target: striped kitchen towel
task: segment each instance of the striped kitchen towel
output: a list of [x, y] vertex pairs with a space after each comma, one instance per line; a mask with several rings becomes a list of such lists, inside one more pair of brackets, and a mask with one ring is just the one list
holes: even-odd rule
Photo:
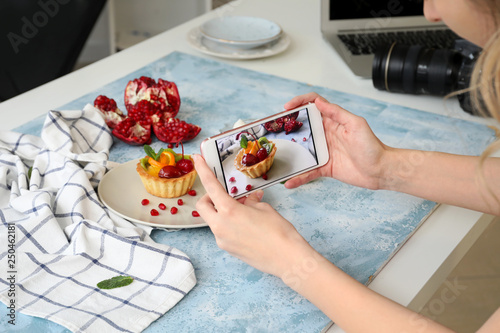
[[[98, 183], [110, 166], [108, 159], [112, 137], [98, 110], [89, 105], [80, 111], [52, 111], [48, 113], [40, 138], [13, 132], [0, 132], [0, 297], [11, 313], [19, 312], [56, 322], [75, 332], [104, 332], [113, 331], [140, 332], [178, 303], [197, 283], [191, 261], [183, 252], [169, 246], [155, 243], [146, 231], [111, 213], [99, 201], [96, 191]], [[129, 276], [135, 280], [129, 285], [114, 289], [99, 289], [96, 283], [117, 276]]]

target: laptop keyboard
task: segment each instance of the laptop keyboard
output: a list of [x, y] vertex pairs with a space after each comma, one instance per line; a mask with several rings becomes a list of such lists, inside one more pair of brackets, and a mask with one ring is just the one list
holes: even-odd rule
[[373, 54], [376, 50], [379, 44], [383, 44], [396, 42], [409, 45], [421, 45], [427, 48], [452, 48], [456, 39], [459, 38], [455, 33], [448, 29], [440, 29], [438, 30], [421, 30], [394, 32], [357, 34], [339, 34], [338, 36], [350, 51], [352, 54], [359, 55], [364, 55]]

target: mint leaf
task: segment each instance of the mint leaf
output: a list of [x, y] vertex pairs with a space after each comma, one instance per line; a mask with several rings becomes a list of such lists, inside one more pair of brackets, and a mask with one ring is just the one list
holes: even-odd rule
[[97, 287], [101, 289], [112, 289], [126, 286], [132, 283], [134, 279], [132, 277], [128, 276], [117, 276], [110, 279], [104, 280], [98, 283]]
[[161, 154], [164, 150], [163, 148], [159, 148], [161, 149], [156, 153], [153, 148], [148, 145], [144, 145], [144, 150], [147, 155], [157, 161], [158, 161]]
[[245, 149], [246, 147], [247, 149], [248, 144], [248, 140], [246, 136], [245, 135], [241, 135], [240, 143], [240, 147]]
[[144, 145], [144, 150], [147, 155], [148, 156], [154, 159], [156, 159], [156, 154], [154, 150], [148, 145]]

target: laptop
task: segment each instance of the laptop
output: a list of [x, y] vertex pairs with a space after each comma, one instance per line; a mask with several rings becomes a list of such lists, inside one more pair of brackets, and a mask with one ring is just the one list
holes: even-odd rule
[[371, 78], [373, 55], [379, 45], [383, 43], [391, 43], [395, 42], [411, 45], [419, 44], [429, 48], [451, 48], [458, 37], [442, 23], [432, 23], [427, 21], [423, 14], [423, 0], [352, 0], [348, 1], [332, 0], [321, 0], [321, 31], [326, 41], [330, 43], [354, 74], [366, 78]]

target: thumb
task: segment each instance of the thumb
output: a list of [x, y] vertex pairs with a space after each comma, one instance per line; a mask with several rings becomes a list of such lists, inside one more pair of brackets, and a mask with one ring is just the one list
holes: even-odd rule
[[258, 203], [262, 200], [264, 193], [262, 190], [258, 190], [245, 197], [243, 203], [248, 206], [252, 206], [257, 203]]

